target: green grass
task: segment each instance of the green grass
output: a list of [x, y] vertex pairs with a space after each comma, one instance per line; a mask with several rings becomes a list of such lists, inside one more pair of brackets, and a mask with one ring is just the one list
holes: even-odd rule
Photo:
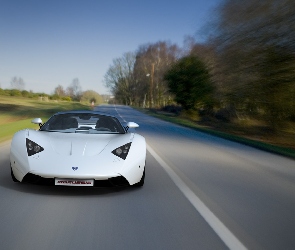
[[160, 119], [176, 124], [187, 127], [192, 129], [210, 134], [216, 136], [233, 141], [241, 143], [247, 145], [273, 153], [274, 153], [285, 156], [295, 159], [295, 150], [294, 150], [290, 148], [273, 145], [265, 142], [249, 139], [242, 136], [232, 134], [223, 132], [221, 131], [215, 130], [201, 126], [190, 120], [182, 118], [175, 116], [167, 115], [163, 113], [156, 113], [145, 109], [141, 109], [137, 108], [137, 110]]
[[2, 142], [11, 139], [12, 135], [18, 131], [23, 129], [25, 128], [29, 128], [38, 129], [38, 125], [30, 123], [32, 119], [24, 119], [26, 120], [21, 120], [10, 123], [0, 125], [0, 142]]
[[14, 133], [22, 129], [31, 128], [38, 129], [38, 125], [30, 123], [33, 118], [40, 117], [44, 122], [51, 116], [55, 113], [60, 111], [71, 110], [75, 110], [90, 109], [89, 105], [84, 105], [80, 103], [72, 102], [43, 101], [20, 97], [0, 96], [0, 142], [2, 142], [11, 139]]

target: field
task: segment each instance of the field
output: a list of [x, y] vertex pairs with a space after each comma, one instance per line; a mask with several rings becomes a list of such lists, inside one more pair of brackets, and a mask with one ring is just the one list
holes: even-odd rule
[[90, 109], [89, 106], [74, 102], [70, 102], [44, 101], [41, 99], [38, 100], [34, 99], [19, 97], [4, 96], [0, 96], [0, 142], [2, 142], [11, 139], [14, 133], [22, 129], [27, 128], [31, 128], [38, 129], [38, 125], [30, 123], [33, 118], [39, 117], [45, 122], [50, 116], [59, 111], [69, 110], [73, 110]]

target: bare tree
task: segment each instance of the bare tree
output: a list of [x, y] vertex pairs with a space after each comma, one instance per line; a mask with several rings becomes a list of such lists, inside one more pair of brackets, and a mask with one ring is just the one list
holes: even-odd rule
[[167, 85], [163, 78], [165, 73], [169, 68], [173, 62], [175, 62], [178, 57], [180, 49], [176, 45], [172, 45], [167, 42], [158, 42], [154, 44], [141, 45], [135, 53], [133, 52], [125, 53], [122, 57], [114, 59], [112, 64], [105, 75], [105, 83], [106, 87], [110, 88], [115, 98], [125, 104], [131, 105], [132, 104], [143, 106], [145, 106], [148, 102], [150, 107], [166, 105], [171, 98], [171, 94], [168, 90]]
[[74, 78], [72, 82], [69, 87], [68, 86], [66, 92], [68, 96], [70, 96], [73, 100], [80, 101], [82, 93], [82, 89], [80, 85], [79, 79], [78, 78]]
[[54, 93], [54, 94], [58, 96], [58, 97], [62, 97], [66, 95], [66, 93], [63, 87], [64, 86], [59, 85], [55, 88]]
[[104, 77], [106, 87], [110, 88], [112, 92], [116, 99], [127, 105], [132, 105], [134, 100], [135, 84], [133, 73], [134, 66], [135, 60], [135, 53], [129, 52], [123, 55], [122, 57], [114, 59], [112, 64], [109, 68], [107, 72]]
[[11, 88], [14, 89], [20, 90], [24, 90], [24, 86], [25, 86], [24, 80], [20, 77], [16, 77], [16, 76], [12, 78], [11, 81]]
[[177, 59], [180, 53], [180, 49], [176, 45], [165, 42], [156, 42], [158, 43], [144, 45], [140, 46], [137, 52], [136, 56], [136, 60], [135, 64], [134, 71], [135, 78], [138, 84], [138, 90], [140, 90], [138, 93], [138, 99], [144, 101], [148, 99], [149, 106], [152, 107], [156, 106], [159, 107], [164, 105], [168, 103], [171, 98], [171, 95], [169, 91], [166, 83], [164, 80], [164, 75], [170, 67]]

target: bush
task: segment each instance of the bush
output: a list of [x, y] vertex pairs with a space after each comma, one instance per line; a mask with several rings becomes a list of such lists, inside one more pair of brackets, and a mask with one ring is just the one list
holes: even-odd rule
[[1, 87], [0, 90], [0, 95], [6, 95], [6, 93]]
[[163, 111], [176, 114], [178, 115], [182, 111], [182, 107], [181, 106], [171, 105], [166, 105], [168, 106], [164, 106], [162, 109], [162, 111]]
[[216, 117], [217, 119], [225, 122], [229, 122], [233, 120], [234, 118], [238, 118], [237, 117], [235, 110], [234, 110], [230, 108], [223, 108], [219, 110], [218, 110], [215, 115], [215, 119]]
[[61, 100], [66, 101], [72, 101], [71, 97], [69, 96], [64, 96], [66, 97], [62, 97]]
[[16, 89], [12, 89], [11, 91], [10, 89], [10, 96], [22, 96], [22, 95], [21, 91]]
[[21, 95], [24, 97], [29, 97], [30, 93], [28, 91], [24, 90], [22, 92], [21, 90]]

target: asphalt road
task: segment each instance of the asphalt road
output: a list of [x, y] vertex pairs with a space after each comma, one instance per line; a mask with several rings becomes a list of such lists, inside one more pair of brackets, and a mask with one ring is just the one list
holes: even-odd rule
[[107, 188], [99, 188], [95, 189], [66, 187], [50, 187], [16, 183], [10, 179], [9, 156], [10, 142], [0, 144], [0, 249], [147, 249], [265, 249], [295, 249], [295, 161], [185, 128], [150, 117], [125, 106], [99, 106], [98, 110], [118, 115], [122, 121], [133, 121], [141, 125], [136, 131], [146, 137], [148, 147], [145, 185], [140, 189], [128, 188], [119, 189]]

